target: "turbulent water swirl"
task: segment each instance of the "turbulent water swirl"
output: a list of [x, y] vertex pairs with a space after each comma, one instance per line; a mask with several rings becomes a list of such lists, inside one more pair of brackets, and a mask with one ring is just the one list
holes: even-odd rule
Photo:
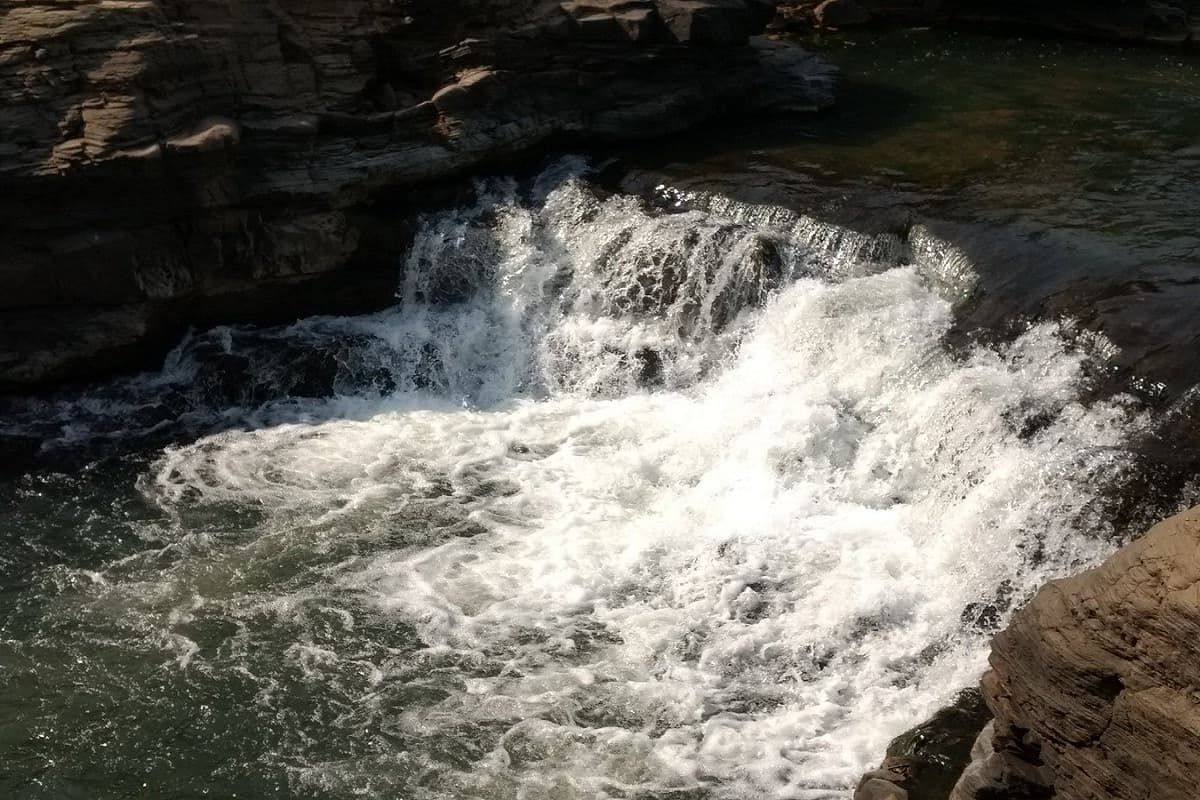
[[[139, 641], [143, 660], [193, 686], [215, 684], [247, 700], [247, 722], [279, 736], [270, 746], [247, 744], [236, 755], [242, 772], [275, 770], [299, 794], [419, 798], [840, 797], [894, 735], [979, 678], [990, 629], [1047, 576], [1093, 561], [1103, 550], [1091, 512], [1096, 496], [1128, 457], [1122, 445], [1141, 421], [1123, 401], [1081, 403], [1087, 355], [1067, 345], [1054, 323], [1034, 325], [1008, 345], [952, 355], [942, 345], [955, 301], [973, 291], [966, 257], [924, 232], [869, 237], [780, 210], [703, 196], [673, 197], [681, 209], [665, 214], [630, 196], [599, 197], [583, 179], [560, 168], [529, 189], [500, 181], [485, 188], [475, 206], [428, 218], [415, 243], [396, 310], [366, 317], [310, 319], [276, 332], [223, 329], [186, 342], [162, 374], [140, 379], [139, 397], [173, 392], [188, 414], [204, 416], [198, 396], [215, 403], [227, 429], [165, 450], [140, 487], [167, 516], [146, 526], [153, 544], [76, 583], [52, 611], [116, 641]], [[74, 414], [60, 441], [113, 434], [114, 419], [146, 400], [43, 408], [49, 420]], [[165, 692], [144, 700], [152, 714], [173, 702]]]

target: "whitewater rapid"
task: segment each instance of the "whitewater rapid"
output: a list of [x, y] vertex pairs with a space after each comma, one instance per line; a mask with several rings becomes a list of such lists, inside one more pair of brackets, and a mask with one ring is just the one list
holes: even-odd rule
[[[1125, 443], [1142, 422], [1126, 400], [1081, 403], [1088, 363], [1104, 357], [1071, 344], [1058, 323], [1036, 323], [1006, 345], [951, 353], [942, 341], [975, 280], [965, 256], [927, 234], [864, 236], [779, 209], [743, 205], [719, 197], [664, 194], [667, 211], [629, 196], [601, 196], [577, 173], [556, 169], [528, 189], [501, 180], [482, 188], [477, 204], [427, 218], [406, 265], [397, 309], [367, 317], [310, 319], [269, 335], [227, 328], [186, 343], [154, 383], [197, 381], [197, 351], [245, 355], [256, 374], [287, 373], [270, 342], [336, 354], [331, 398], [234, 396], [226, 430], [165, 450], [140, 487], [171, 521], [151, 550], [109, 566], [84, 590], [89, 612], [133, 617], [159, 644], [170, 669], [190, 674], [239, 670], [262, 687], [257, 702], [278, 712], [297, 688], [339, 701], [310, 736], [275, 754], [298, 792], [413, 798], [844, 798], [859, 774], [879, 760], [888, 741], [976, 682], [985, 665], [988, 637], [1010, 608], [1048, 578], [1096, 561], [1108, 548], [1095, 500], [1129, 461]], [[199, 617], [229, 621], [229, 638], [205, 643], [194, 632]], [[256, 657], [273, 628], [293, 631], [274, 660]], [[357, 743], [326, 754], [321, 736]]]

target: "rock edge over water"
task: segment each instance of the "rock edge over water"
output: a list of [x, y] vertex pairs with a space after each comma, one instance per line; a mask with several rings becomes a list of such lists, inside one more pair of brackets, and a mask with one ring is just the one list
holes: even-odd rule
[[534, 0], [344, 0], [75, 1], [10, 3], [0, 20], [0, 358], [0, 388], [9, 390], [125, 369], [163, 347], [188, 325], [232, 321], [282, 321], [302, 314], [356, 310], [389, 301], [404, 235], [400, 211], [429, 206], [428, 182], [493, 165], [554, 141], [613, 141], [677, 134], [711, 117], [757, 110], [808, 110], [831, 104], [835, 71], [797, 48], [751, 38], [770, 22], [775, 3], [762, 0], [591, 0], [563, 3]]
[[[950, 796], [951, 800], [1145, 800], [1192, 800], [1200, 757], [1200, 507], [1166, 519], [1093, 570], [1047, 584], [994, 640], [989, 670], [982, 680], [983, 696], [994, 717], [976, 741], [969, 764]], [[907, 777], [889, 758], [880, 770], [866, 775], [856, 798], [919, 800], [926, 795], [909, 792]]]
[[968, 770], [953, 796], [957, 799], [998, 797], [1051, 797], [1066, 800], [1112, 800], [1193, 798], [1200, 758], [1200, 511], [1199, 507], [1165, 520], [1094, 570], [1046, 585], [995, 640], [990, 660], [992, 669], [983, 679], [984, 698], [995, 716], [994, 730], [977, 744], [978, 759]]

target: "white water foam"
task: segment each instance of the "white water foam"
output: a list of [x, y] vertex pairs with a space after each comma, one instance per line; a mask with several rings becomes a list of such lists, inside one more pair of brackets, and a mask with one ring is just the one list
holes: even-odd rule
[[[292, 775], [306, 785], [384, 796], [531, 798], [670, 796], [841, 798], [898, 732], [924, 719], [984, 669], [988, 633], [971, 616], [1000, 597], [1024, 597], [1050, 576], [1097, 560], [1106, 545], [1085, 529], [1096, 494], [1125, 460], [1122, 444], [1139, 420], [1120, 402], [1080, 404], [1085, 355], [1068, 349], [1054, 324], [1035, 325], [1008, 346], [951, 357], [940, 342], [952, 323], [951, 303], [971, 288], [964, 258], [919, 232], [910, 247], [897, 237], [865, 237], [787, 213], [716, 200], [680, 214], [655, 214], [631, 197], [595, 198], [580, 179], [558, 177], [533, 201], [500, 184], [473, 209], [429, 220], [409, 263], [401, 310], [362, 319], [305, 321], [288, 333], [368, 338], [364, 357], [388, 366], [394, 392], [289, 403], [261, 412], [258, 429], [229, 431], [167, 452], [146, 490], [174, 514], [217, 505], [261, 509], [257, 541], [318, 551], [349, 540], [373, 543], [313, 571], [308, 588], [235, 601], [288, 609], [307, 591], [349, 597], [370, 616], [401, 621], [419, 635], [422, 660], [453, 676], [441, 700], [408, 708], [379, 708], [366, 688], [360, 712], [415, 742], [442, 740], [464, 729], [496, 731], [479, 757], [420, 782], [404, 771], [410, 751], [310, 764]], [[469, 532], [392, 541], [396, 528], [449, 508]], [[335, 663], [365, 664], [363, 653], [298, 644], [293, 654], [310, 679]], [[413, 670], [398, 656], [369, 661], [369, 690]], [[202, 592], [230, 604], [238, 590], [209, 572]], [[503, 668], [478, 671], [466, 666], [486, 656]], [[187, 646], [180, 663], [201, 664], [205, 655]]]

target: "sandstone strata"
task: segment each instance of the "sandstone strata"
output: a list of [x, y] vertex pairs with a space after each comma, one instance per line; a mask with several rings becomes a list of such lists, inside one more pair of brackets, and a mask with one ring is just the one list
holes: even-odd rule
[[751, 39], [773, 16], [773, 3], [758, 0], [270, 0], [5, 0], [0, 20], [0, 388], [90, 376], [134, 363], [186, 326], [226, 319], [266, 319], [387, 302], [403, 240], [397, 211], [422, 204], [427, 183], [559, 141], [605, 141], [675, 134], [714, 115], [748, 111], [816, 108], [832, 102], [832, 70], [797, 49]]
[[952, 795], [957, 800], [997, 800], [1001, 798], [1052, 798], [1066, 800], [1190, 800], [1196, 796], [1196, 775], [1200, 765], [1200, 508], [1166, 520], [1094, 570], [1046, 585], [994, 641], [990, 671], [983, 681], [984, 696], [996, 719], [976, 744], [975, 758]]
[[1016, 0], [803, 0], [780, 4], [783, 22], [799, 26], [812, 26], [838, 29], [869, 24], [950, 24], [983, 26], [1022, 27], [1089, 38], [1181, 44], [1200, 37], [1200, 3], [1195, 0], [1043, 0], [1039, 2], [1020, 2]]

